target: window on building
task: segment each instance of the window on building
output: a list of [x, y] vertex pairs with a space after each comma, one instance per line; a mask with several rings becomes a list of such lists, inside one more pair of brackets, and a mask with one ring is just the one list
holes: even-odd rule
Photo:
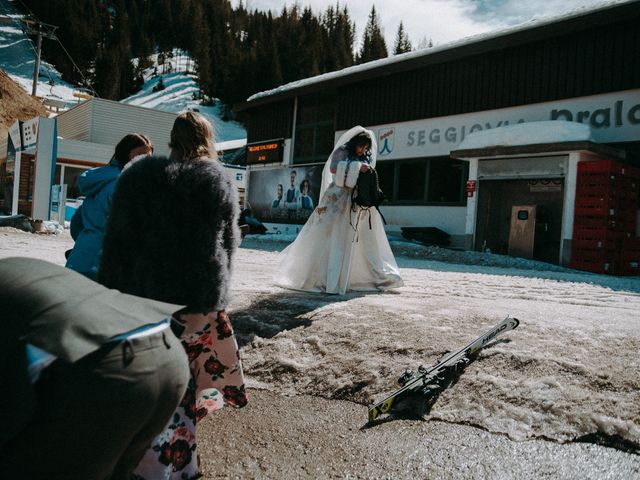
[[400, 202], [423, 202], [425, 199], [425, 189], [427, 166], [427, 162], [419, 160], [417, 161], [407, 161], [399, 162], [396, 168], [397, 182], [398, 187], [395, 195], [395, 199]]
[[392, 161], [376, 161], [376, 170], [378, 174], [379, 185], [384, 194], [386, 199], [390, 202], [394, 197], [394, 175], [395, 163]]
[[[79, 189], [78, 182], [80, 174], [87, 170], [86, 168], [81, 168], [64, 165], [64, 179], [63, 183], [67, 185], [67, 199], [76, 199], [82, 195]], [[58, 184], [59, 179], [53, 181]], [[58, 173], [56, 170], [56, 174]]]
[[32, 158], [29, 162], [29, 166], [27, 184], [27, 200], [32, 202], [33, 198], [34, 179], [35, 175], [35, 162]]
[[335, 134], [334, 118], [335, 114], [335, 96], [327, 93], [299, 98], [296, 119], [294, 157], [293, 164], [302, 164], [324, 162], [332, 150]]
[[466, 162], [447, 159], [433, 159], [429, 161], [429, 170], [428, 191], [427, 201], [431, 203], [459, 203], [464, 196], [464, 187], [466, 180]]
[[416, 159], [378, 162], [376, 166], [379, 178], [380, 186], [384, 193], [389, 204], [408, 205], [435, 204], [462, 205], [467, 204], [464, 187], [468, 174], [466, 162], [444, 158], [438, 159]]
[[224, 151], [221, 156], [221, 161], [227, 165], [231, 165], [246, 166], [246, 147], [242, 147], [237, 149], [227, 150]]

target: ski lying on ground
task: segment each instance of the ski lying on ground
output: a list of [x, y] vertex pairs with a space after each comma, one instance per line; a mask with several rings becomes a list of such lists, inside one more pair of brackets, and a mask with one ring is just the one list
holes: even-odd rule
[[368, 415], [369, 423], [383, 414], [389, 413], [393, 406], [401, 399], [414, 392], [421, 392], [428, 396], [430, 390], [434, 390], [442, 374], [449, 369], [466, 365], [469, 361], [469, 357], [487, 345], [491, 340], [504, 333], [518, 327], [519, 319], [508, 317], [460, 350], [447, 354], [434, 365], [427, 368], [421, 365], [415, 375], [409, 369], [400, 377], [399, 381], [403, 386], [399, 389], [379, 402], [369, 406]]

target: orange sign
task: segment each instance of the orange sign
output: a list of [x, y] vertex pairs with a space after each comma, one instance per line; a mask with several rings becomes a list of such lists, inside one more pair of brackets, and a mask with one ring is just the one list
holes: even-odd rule
[[247, 145], [247, 164], [273, 163], [282, 161], [284, 141], [283, 139]]

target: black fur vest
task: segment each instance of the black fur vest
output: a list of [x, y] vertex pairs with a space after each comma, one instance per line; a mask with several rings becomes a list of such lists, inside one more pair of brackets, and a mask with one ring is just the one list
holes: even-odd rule
[[189, 311], [202, 313], [226, 308], [229, 301], [232, 259], [240, 240], [238, 221], [239, 208], [237, 191], [223, 167], [217, 160], [174, 161], [164, 157], [149, 157], [134, 163], [120, 175], [113, 197], [105, 235], [98, 279], [104, 285], [130, 294], [188, 306]]

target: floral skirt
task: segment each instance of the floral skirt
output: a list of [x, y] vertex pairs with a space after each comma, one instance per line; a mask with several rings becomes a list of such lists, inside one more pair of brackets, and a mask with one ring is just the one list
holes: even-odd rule
[[237, 344], [229, 318], [224, 311], [201, 314], [179, 314], [174, 318], [177, 328], [182, 330], [180, 337], [189, 359], [191, 378], [184, 397], [164, 431], [157, 436], [134, 472], [134, 478], [139, 480], [190, 479], [200, 478], [196, 449], [196, 424], [208, 414], [222, 408], [225, 404], [240, 408], [247, 404], [243, 373]]

